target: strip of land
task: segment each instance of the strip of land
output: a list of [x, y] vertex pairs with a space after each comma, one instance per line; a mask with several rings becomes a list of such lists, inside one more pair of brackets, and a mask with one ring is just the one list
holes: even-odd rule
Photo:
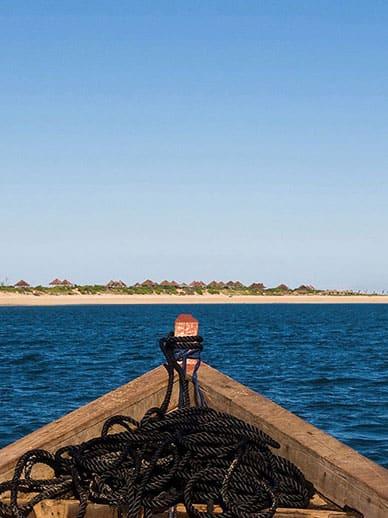
[[347, 303], [379, 303], [388, 304], [388, 295], [281, 295], [277, 296], [271, 295], [229, 295], [221, 294], [213, 295], [209, 294], [203, 295], [130, 295], [111, 294], [87, 295], [74, 294], [68, 295], [45, 295], [0, 293], [0, 306], [39, 306], [72, 305], [119, 304], [253, 304], [286, 303], [294, 304], [317, 303], [325, 304], [330, 303], [342, 304]]

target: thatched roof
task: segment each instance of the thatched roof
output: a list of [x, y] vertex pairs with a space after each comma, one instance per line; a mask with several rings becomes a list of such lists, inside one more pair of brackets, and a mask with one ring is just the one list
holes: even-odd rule
[[164, 287], [173, 287], [177, 288], [180, 287], [179, 283], [175, 282], [177, 281], [172, 281], [164, 280], [159, 284], [159, 286]]
[[25, 288], [30, 287], [30, 284], [27, 282], [23, 280], [19, 280], [14, 286], [18, 288]]
[[153, 287], [158, 286], [156, 285], [158, 284], [153, 281], [148, 279], [144, 281], [141, 284], [142, 287]]
[[254, 290], [258, 290], [260, 291], [265, 289], [265, 285], [263, 283], [257, 282], [253, 282], [249, 287]]
[[206, 283], [202, 281], [193, 281], [190, 283], [190, 287], [195, 288], [204, 288], [206, 287]]
[[287, 285], [283, 284], [278, 285], [275, 289], [281, 291], [289, 291], [290, 289]]
[[226, 287], [230, 288], [234, 288], [238, 289], [246, 287], [239, 281], [229, 281], [226, 283]]
[[225, 286], [224, 283], [219, 282], [214, 280], [215, 281], [211, 281], [207, 286], [209, 288], [215, 289], [219, 289]]
[[311, 285], [305, 285], [301, 284], [298, 288], [297, 287], [295, 291], [315, 291], [315, 287]]
[[49, 285], [52, 286], [60, 286], [62, 285], [62, 281], [60, 279], [56, 278], [50, 282]]
[[122, 288], [126, 287], [126, 285], [123, 281], [119, 280], [110, 280], [106, 285], [107, 288]]

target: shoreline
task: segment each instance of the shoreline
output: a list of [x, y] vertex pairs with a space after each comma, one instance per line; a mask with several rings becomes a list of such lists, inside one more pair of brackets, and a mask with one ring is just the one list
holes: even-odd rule
[[271, 303], [304, 304], [346, 304], [350, 303], [354, 304], [361, 303], [388, 304], [388, 295], [359, 295], [355, 296], [321, 295], [286, 295], [282, 296], [260, 295], [242, 296], [214, 295], [112, 295], [46, 295], [14, 294], [0, 293], [0, 306], [36, 306], [83, 305], [146, 304], [267, 304]]

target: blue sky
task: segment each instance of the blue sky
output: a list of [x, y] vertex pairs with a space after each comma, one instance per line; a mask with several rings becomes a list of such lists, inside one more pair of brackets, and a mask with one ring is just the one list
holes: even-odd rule
[[55, 275], [79, 282], [105, 282], [113, 277], [133, 282], [144, 278], [185, 280], [218, 278], [263, 281], [266, 285], [311, 283], [323, 288], [388, 289], [388, 66], [388, 5], [381, 1], [274, 1], [100, 2], [2, 1], [0, 7], [0, 280], [25, 278], [34, 283], [45, 283]]

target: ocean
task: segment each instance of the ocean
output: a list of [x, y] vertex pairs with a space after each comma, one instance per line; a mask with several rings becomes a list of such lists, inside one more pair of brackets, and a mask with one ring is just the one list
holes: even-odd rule
[[157, 340], [172, 329], [175, 317], [180, 313], [192, 313], [200, 322], [200, 333], [205, 339], [203, 357], [206, 362], [266, 396], [384, 466], [388, 468], [388, 304], [306, 304], [186, 305], [126, 305], [23, 307], [0, 307], [0, 448], [43, 425], [117, 387], [161, 363], [162, 357]]

